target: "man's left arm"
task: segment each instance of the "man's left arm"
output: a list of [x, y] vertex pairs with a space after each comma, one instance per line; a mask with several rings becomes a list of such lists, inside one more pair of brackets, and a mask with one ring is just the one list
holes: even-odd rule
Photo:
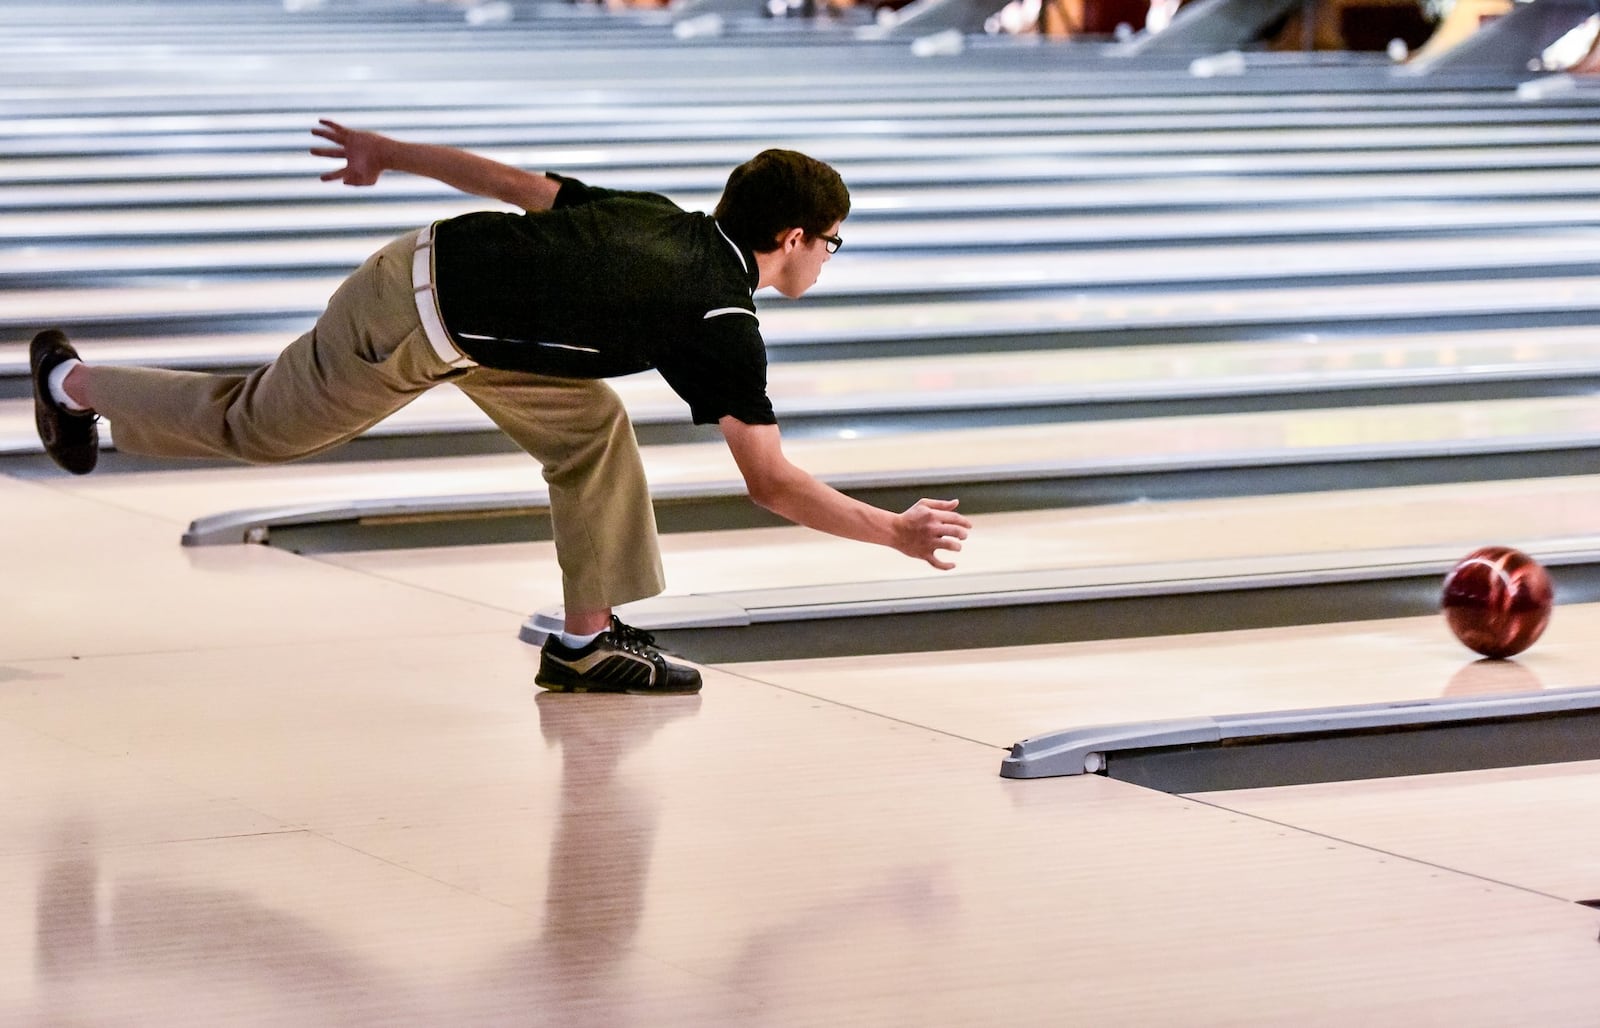
[[969, 519], [956, 512], [957, 500], [922, 499], [899, 515], [858, 501], [821, 482], [791, 462], [784, 456], [778, 425], [748, 425], [731, 416], [722, 417], [718, 424], [755, 503], [797, 524], [843, 538], [887, 546], [944, 571], [956, 566], [938, 555], [939, 551], [959, 552], [972, 524]]

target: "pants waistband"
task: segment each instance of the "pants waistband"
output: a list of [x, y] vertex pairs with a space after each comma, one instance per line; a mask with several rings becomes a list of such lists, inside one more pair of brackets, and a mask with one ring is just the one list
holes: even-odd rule
[[418, 231], [412, 270], [412, 281], [418, 313], [427, 339], [439, 358], [454, 368], [469, 368], [477, 366], [477, 362], [463, 354], [455, 344], [444, 326], [439, 310], [434, 282], [433, 247], [434, 224], [429, 224]]

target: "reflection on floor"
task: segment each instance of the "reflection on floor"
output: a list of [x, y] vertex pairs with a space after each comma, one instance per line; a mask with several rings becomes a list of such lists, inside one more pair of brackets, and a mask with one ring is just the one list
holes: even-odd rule
[[[1478, 663], [1431, 617], [1075, 644], [712, 666], [702, 696], [652, 700], [540, 694], [518, 624], [554, 599], [559, 576], [548, 544], [471, 546], [305, 557], [263, 546], [178, 547], [190, 519], [242, 507], [398, 492], [532, 489], [538, 470], [522, 456], [454, 456], [270, 469], [173, 469], [83, 478], [0, 467], [0, 564], [8, 587], [0, 638], [0, 992], [0, 1025], [973, 1025], [1592, 1024], [1600, 999], [1593, 952], [1600, 881], [1582, 834], [1594, 818], [1590, 765], [1174, 797], [1096, 776], [1017, 782], [996, 774], [1016, 738], [1073, 724], [1594, 684], [1597, 606], [1566, 603], [1537, 647], [1513, 663]], [[1185, 62], [1126, 71], [1091, 43], [1058, 50], [991, 39], [935, 62], [849, 38], [846, 23], [730, 22], [727, 39], [670, 40], [666, 13], [509, 4], [510, 21], [465, 27], [460, 5], [107, 3], [5, 6], [0, 19], [9, 112], [0, 121], [3, 432], [28, 433], [19, 356], [33, 318], [75, 318], [108, 355], [178, 361], [217, 341], [259, 358], [321, 297], [356, 242], [452, 212], [430, 187], [309, 203], [302, 122], [336, 107], [413, 134], [654, 188], [703, 190], [756, 140], [811, 146], [860, 166], [860, 282], [906, 291], [938, 273], [972, 291], [946, 300], [849, 294], [762, 311], [775, 351], [815, 358], [832, 343], [892, 348], [945, 365], [929, 376], [872, 354], [900, 385], [984, 388], [1003, 403], [1038, 385], [1203, 390], [1227, 379], [1382, 375], [1587, 374], [1596, 130], [1585, 90], [1534, 103], [1501, 78], [1393, 85], [1380, 65], [1254, 54], [1236, 83], [1191, 79]], [[1558, 539], [1593, 532], [1596, 479], [1573, 477], [989, 514], [950, 579], [1048, 565], [1106, 573], [1153, 562]], [[1379, 411], [1366, 402], [1290, 418], [1248, 413], [1003, 430], [850, 440], [795, 444], [800, 460], [843, 473], [884, 454], [981, 462], [1068, 451], [1077, 459], [1390, 443], [1405, 431], [1450, 447], [1485, 434], [1592, 437], [1593, 398], [1548, 396]], [[932, 576], [899, 556], [788, 529], [674, 534], [665, 544], [675, 591]], [[1017, 295], [1029, 257], [989, 257], [1012, 246], [1066, 247], [1050, 295]], [[789, 365], [812, 401], [868, 385], [867, 366]], [[724, 450], [660, 446], [648, 458], [664, 474], [731, 474]], [[1062, 352], [1048, 367], [968, 347], [979, 331]], [[202, 244], [239, 253], [223, 274], [204, 275]]]

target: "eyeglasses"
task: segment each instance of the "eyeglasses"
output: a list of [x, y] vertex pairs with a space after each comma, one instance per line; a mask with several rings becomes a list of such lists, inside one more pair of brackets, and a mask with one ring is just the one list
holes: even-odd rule
[[822, 234], [817, 236], [824, 241], [827, 253], [831, 254], [836, 253], [842, 246], [844, 242], [841, 236]]

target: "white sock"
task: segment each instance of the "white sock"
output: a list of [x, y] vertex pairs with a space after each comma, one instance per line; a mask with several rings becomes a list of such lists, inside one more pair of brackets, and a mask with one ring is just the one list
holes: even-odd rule
[[46, 378], [50, 395], [55, 402], [71, 411], [84, 412], [90, 409], [73, 400], [65, 391], [64, 382], [68, 374], [82, 362], [78, 359], [69, 358], [54, 368]]
[[571, 649], [578, 649], [587, 645], [603, 633], [597, 632], [586, 635], [576, 635], [563, 631], [558, 636], [563, 645]]

